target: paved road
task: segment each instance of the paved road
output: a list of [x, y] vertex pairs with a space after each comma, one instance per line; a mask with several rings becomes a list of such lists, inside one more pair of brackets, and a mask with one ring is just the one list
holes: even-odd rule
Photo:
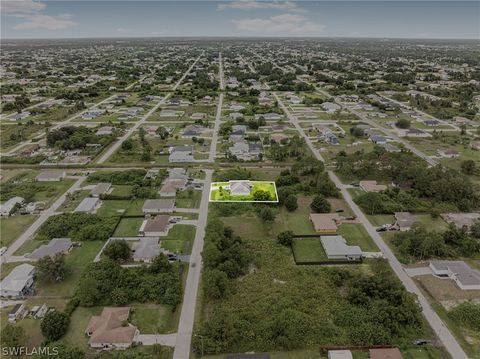
[[[119, 149], [123, 142], [133, 134], [141, 125], [145, 123], [148, 118], [162, 105], [164, 104], [166, 100], [170, 97], [172, 93], [169, 93], [164, 97], [149, 111], [138, 121], [134, 125], [128, 129], [124, 135], [122, 136], [111, 146], [105, 152], [96, 162], [100, 164], [106, 162], [111, 156], [115, 152]], [[177, 82], [172, 89], [174, 92], [190, 72], [203, 54], [203, 53], [196, 58], [196, 59], [183, 75]]]
[[219, 74], [220, 86], [220, 90], [222, 90], [222, 92], [225, 88], [224, 83], [223, 64], [222, 58], [222, 54], [220, 51], [219, 56]]
[[84, 176], [79, 178], [70, 188], [47, 209], [43, 211], [35, 222], [12, 244], [9, 247], [2, 257], [2, 262], [9, 262], [13, 254], [28, 240], [35, 234], [40, 227], [50, 216], [54, 215], [58, 208], [62, 205], [66, 198], [67, 194], [71, 193], [79, 189], [81, 185], [87, 177]]
[[210, 162], [214, 162], [216, 156], [216, 152], [218, 140], [218, 133], [220, 128], [221, 122], [221, 116], [223, 103], [224, 95], [223, 93], [220, 93], [219, 98], [214, 126], [214, 130], [213, 130], [211, 143], [209, 156], [208, 161]]
[[202, 262], [201, 253], [203, 249], [205, 232], [205, 227], [207, 223], [208, 208], [209, 200], [210, 186], [212, 178], [212, 170], [206, 169], [206, 176], [202, 196], [196, 234], [190, 259], [189, 269], [186, 283], [185, 290], [175, 346], [173, 359], [184, 359], [189, 358], [190, 354], [191, 341], [195, 315], [196, 302], [202, 267]]
[[[346, 188], [336, 175], [331, 171], [328, 172], [330, 178], [341, 192], [343, 197], [367, 231], [388, 261], [393, 270], [408, 291], [417, 295], [418, 301], [422, 308], [423, 314], [438, 337], [449, 353], [456, 359], [467, 359], [467, 356], [455, 338], [433, 309], [428, 301], [413, 281], [407, 274], [398, 260], [380, 235], [376, 231], [367, 218], [353, 200]], [[280, 106], [287, 115], [299, 132], [305, 139], [307, 144], [316, 158], [323, 162], [323, 158], [305, 133], [302, 128], [299, 129], [298, 123], [293, 115], [288, 110], [277, 95], [274, 95]]]

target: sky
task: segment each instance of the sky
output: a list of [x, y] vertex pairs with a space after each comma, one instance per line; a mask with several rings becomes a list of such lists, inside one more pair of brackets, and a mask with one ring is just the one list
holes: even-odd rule
[[480, 39], [480, 1], [474, 1], [279, 1], [264, 1], [250, 0], [228, 1], [120, 1], [116, 0], [98, 1], [76, 0], [57, 1], [21, 0], [0, 0], [1, 22], [1, 39], [26, 38], [79, 38], [102, 37], [207, 37], [215, 36], [238, 37], [357, 37], [414, 38]]

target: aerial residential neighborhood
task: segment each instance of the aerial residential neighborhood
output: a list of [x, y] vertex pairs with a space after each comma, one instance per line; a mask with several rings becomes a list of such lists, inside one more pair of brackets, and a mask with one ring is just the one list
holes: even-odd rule
[[75, 359], [480, 359], [480, 56], [478, 2], [257, 1], [177, 2], [2, 0], [0, 9], [2, 21], [0, 77], [0, 357], [51, 357]]

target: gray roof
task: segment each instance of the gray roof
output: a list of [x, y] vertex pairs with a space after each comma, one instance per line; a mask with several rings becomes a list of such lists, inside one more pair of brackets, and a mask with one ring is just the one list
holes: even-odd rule
[[42, 171], [36, 178], [37, 180], [48, 179], [58, 179], [62, 178], [65, 174], [65, 172], [63, 171], [58, 171], [52, 170], [54, 171]]
[[172, 153], [177, 152], [192, 152], [192, 146], [188, 146], [187, 145], [183, 146], [176, 146], [172, 148]]
[[416, 220], [417, 220], [416, 216], [415, 216], [408, 212], [395, 212], [395, 214], [394, 215], [397, 223], [401, 228], [404, 227], [404, 228], [411, 227]]
[[110, 189], [111, 185], [111, 183], [98, 183], [91, 191], [91, 195], [98, 196], [105, 193]]
[[54, 238], [47, 244], [41, 246], [31, 253], [27, 258], [36, 259], [40, 259], [46, 256], [50, 256], [52, 257], [57, 254], [67, 251], [71, 248], [72, 244], [70, 238]]
[[146, 258], [151, 259], [159, 255], [160, 253], [160, 247], [157, 238], [141, 238], [138, 242], [134, 244], [132, 248], [133, 254], [133, 259], [142, 259]]
[[16, 204], [20, 204], [24, 202], [24, 198], [17, 196], [11, 198], [2, 204], [0, 204], [0, 211], [2, 212], [9, 213], [12, 211]]
[[20, 291], [24, 288], [28, 281], [32, 276], [34, 269], [32, 265], [24, 263], [16, 267], [4, 278], [0, 284], [0, 289], [7, 291]]
[[74, 212], [90, 212], [94, 209], [97, 204], [99, 200], [98, 198], [94, 198], [86, 197], [88, 198], [84, 198], [80, 204], [75, 208]]
[[454, 273], [458, 281], [463, 285], [467, 286], [476, 285], [480, 285], [480, 271], [471, 268], [463, 261], [431, 261], [429, 264], [437, 270], [442, 271], [448, 270]]
[[334, 236], [321, 236], [321, 241], [325, 251], [328, 257], [333, 256], [346, 256], [350, 255], [361, 256], [363, 252], [362, 251], [359, 246], [351, 246], [347, 245], [345, 239], [339, 235]]
[[229, 181], [230, 191], [231, 195], [249, 195], [251, 192], [251, 182], [248, 180], [242, 180], [238, 181]]

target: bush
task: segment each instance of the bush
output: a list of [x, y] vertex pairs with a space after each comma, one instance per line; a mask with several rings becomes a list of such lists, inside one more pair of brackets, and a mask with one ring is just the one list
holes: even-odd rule
[[293, 231], [288, 230], [288, 231], [281, 232], [277, 237], [277, 242], [282, 245], [287, 246], [291, 246], [291, 245], [293, 241], [294, 235]]
[[127, 262], [131, 255], [131, 250], [128, 244], [125, 240], [111, 240], [104, 249], [103, 254], [109, 258], [115, 261], [120, 262]]
[[331, 209], [331, 205], [330, 204], [324, 196], [320, 195], [316, 195], [313, 200], [310, 206], [312, 210], [316, 213], [329, 213]]
[[298, 207], [297, 198], [295, 195], [291, 194], [287, 196], [284, 203], [286, 209], [291, 212], [296, 210]]
[[402, 119], [404, 118], [400, 119], [394, 124], [399, 128], [403, 129], [407, 129], [410, 128], [411, 124], [411, 122], [407, 119]]
[[40, 326], [43, 336], [49, 341], [54, 341], [60, 339], [66, 332], [68, 328], [70, 320], [67, 314], [61, 312], [55, 311], [51, 311], [46, 314], [42, 321]]
[[480, 304], [476, 304], [471, 302], [465, 302], [455, 307], [448, 312], [448, 316], [455, 321], [468, 328], [479, 333], [480, 329]]

